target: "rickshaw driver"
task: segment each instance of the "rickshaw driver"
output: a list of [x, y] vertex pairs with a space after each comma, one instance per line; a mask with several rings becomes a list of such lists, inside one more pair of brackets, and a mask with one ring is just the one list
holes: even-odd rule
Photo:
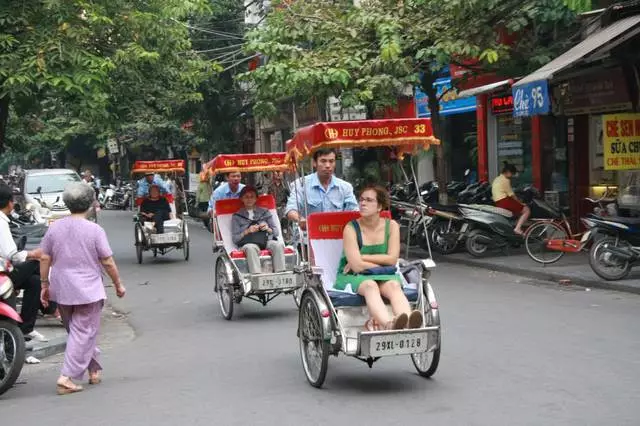
[[151, 172], [147, 172], [144, 177], [137, 182], [137, 198], [143, 198], [149, 196], [149, 190], [151, 185], [157, 185], [162, 195], [170, 193], [169, 189], [167, 185], [160, 176]]
[[[291, 221], [298, 223], [301, 229], [306, 230], [306, 218], [302, 217], [305, 211], [304, 204], [305, 197], [303, 192], [306, 188], [307, 213], [351, 211], [357, 211], [359, 207], [351, 184], [339, 178], [334, 175], [337, 155], [335, 149], [319, 149], [314, 153], [312, 163], [316, 172], [304, 177], [304, 185], [298, 184], [297, 189], [292, 183], [291, 187], [292, 191], [289, 196], [285, 210], [286, 217]], [[302, 183], [300, 178], [297, 183]]]
[[214, 212], [215, 202], [218, 200], [224, 199], [239, 198], [241, 190], [246, 186], [240, 182], [242, 177], [241, 172], [230, 172], [226, 174], [226, 182], [218, 187], [213, 193], [209, 201], [208, 210], [209, 215], [212, 216]]

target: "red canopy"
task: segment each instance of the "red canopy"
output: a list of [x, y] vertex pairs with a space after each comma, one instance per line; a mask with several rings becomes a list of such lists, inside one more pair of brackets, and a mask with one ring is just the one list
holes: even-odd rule
[[204, 166], [213, 175], [234, 172], [243, 172], [248, 173], [266, 171], [286, 171], [292, 168], [289, 164], [285, 162], [286, 153], [282, 152], [277, 152], [273, 153], [230, 154], [219, 154]]
[[378, 147], [382, 146], [395, 147], [400, 155], [429, 149], [430, 145], [437, 145], [441, 142], [434, 137], [430, 119], [421, 118], [417, 119], [394, 119], [316, 123], [297, 131], [292, 140], [287, 141], [286, 147], [288, 159], [295, 161], [316, 151], [323, 148], [368, 147]]
[[170, 173], [185, 174], [185, 160], [157, 160], [155, 161], [136, 161], [131, 172], [132, 175], [139, 175], [149, 173]]

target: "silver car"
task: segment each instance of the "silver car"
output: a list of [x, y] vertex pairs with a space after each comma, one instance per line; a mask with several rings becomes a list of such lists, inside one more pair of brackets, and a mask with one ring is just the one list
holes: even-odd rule
[[[70, 212], [62, 200], [62, 195], [65, 188], [69, 183], [82, 181], [80, 177], [75, 171], [68, 169], [33, 169], [31, 170], [25, 170], [24, 184], [22, 189], [22, 193], [24, 200], [26, 206], [33, 206], [35, 212], [35, 216], [48, 223], [50, 223], [60, 218], [70, 215]], [[97, 213], [95, 207], [88, 212], [88, 219], [97, 222]]]

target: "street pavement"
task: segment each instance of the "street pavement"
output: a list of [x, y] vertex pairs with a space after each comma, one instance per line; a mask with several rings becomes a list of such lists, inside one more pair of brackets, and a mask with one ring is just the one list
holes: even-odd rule
[[0, 398], [0, 418], [3, 424], [63, 423], [70, 425], [352, 425], [428, 424], [451, 425], [636, 425], [640, 423], [640, 340], [636, 329], [640, 300], [639, 295], [561, 286], [459, 265], [441, 263], [431, 277], [441, 305], [443, 344], [440, 368], [432, 380], [418, 377], [408, 357], [385, 358], [369, 369], [365, 363], [346, 357], [330, 358], [328, 376], [323, 389], [310, 388], [303, 375], [296, 336], [297, 312], [290, 296], [277, 299], [266, 307], [244, 300], [230, 323], [221, 318], [213, 290], [210, 235], [199, 225], [192, 224], [192, 258], [186, 263], [179, 252], [154, 259], [146, 252], [144, 265], [136, 265], [130, 213], [104, 212], [100, 223], [106, 228], [128, 291], [125, 300], [110, 299], [119, 314], [115, 320], [107, 310], [103, 330], [104, 382], [77, 395], [55, 396], [55, 384], [61, 356], [48, 359], [42, 365], [26, 367], [20, 384]]

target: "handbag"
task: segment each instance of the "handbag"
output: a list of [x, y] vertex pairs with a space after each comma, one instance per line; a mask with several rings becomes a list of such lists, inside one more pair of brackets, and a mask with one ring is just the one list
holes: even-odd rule
[[[372, 268], [367, 269], [360, 272], [360, 275], [393, 275], [397, 273], [397, 268], [394, 264], [393, 266], [380, 266]], [[351, 223], [355, 231], [356, 231], [358, 246], [361, 249], [363, 245], [362, 234], [359, 224], [356, 220], [352, 220]]]
[[247, 244], [254, 244], [258, 246], [262, 250], [267, 249], [267, 243], [269, 238], [269, 234], [265, 231], [256, 231], [258, 232], [251, 233], [244, 236], [239, 242], [238, 246], [241, 247]]

